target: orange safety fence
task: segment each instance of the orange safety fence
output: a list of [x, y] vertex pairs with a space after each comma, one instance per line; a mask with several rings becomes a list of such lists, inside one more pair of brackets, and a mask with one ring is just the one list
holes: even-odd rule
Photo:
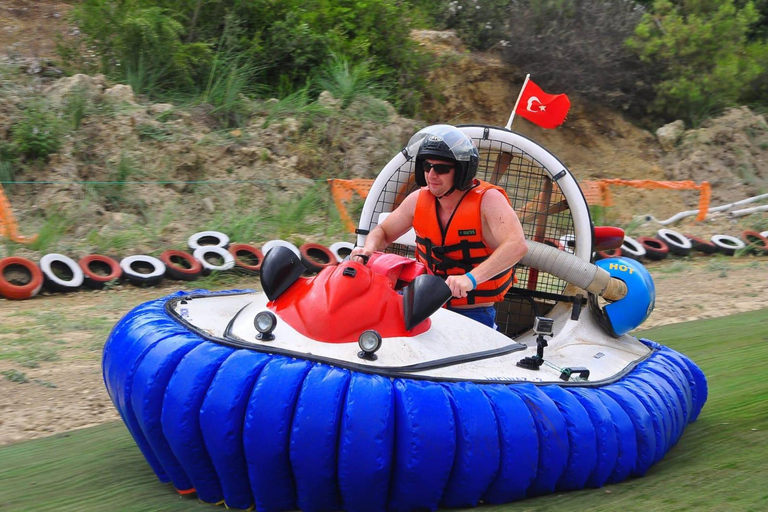
[[711, 188], [709, 183], [705, 181], [700, 184], [690, 181], [664, 181], [642, 180], [603, 179], [597, 182], [601, 191], [602, 199], [601, 206], [613, 206], [613, 201], [609, 189], [610, 185], [626, 186], [638, 188], [653, 189], [692, 190], [700, 190], [697, 221], [703, 221], [708, 213], [711, 195]]
[[18, 229], [18, 225], [13, 214], [10, 203], [7, 198], [3, 190], [2, 185], [0, 185], [0, 237], [6, 237], [15, 242], [23, 244], [33, 243], [37, 238], [37, 235], [29, 237], [19, 234]]
[[[692, 181], [664, 181], [642, 180], [603, 179], [591, 181], [587, 180], [578, 183], [588, 204], [608, 207], [615, 205], [608, 186], [625, 186], [649, 189], [700, 190], [697, 221], [703, 221], [709, 208], [711, 193], [711, 186], [706, 180], [699, 185]], [[328, 181], [335, 204], [345, 225], [350, 232], [354, 233], [356, 225], [346, 209], [345, 202], [351, 200], [353, 192], [365, 199], [374, 181], [370, 179], [355, 179], [351, 180], [335, 179], [329, 179]], [[406, 182], [398, 192], [398, 203], [404, 198], [406, 191], [412, 187], [412, 182]], [[553, 210], [546, 213], [556, 213], [565, 209], [566, 205], [553, 205]], [[527, 210], [527, 205], [522, 210]]]
[[353, 192], [358, 194], [362, 199], [366, 198], [374, 181], [371, 179], [356, 179], [352, 180], [334, 179], [329, 179], [328, 182], [330, 186], [332, 196], [335, 204], [345, 225], [350, 232], [354, 233], [356, 226], [349, 214], [346, 208], [345, 202], [351, 200]]

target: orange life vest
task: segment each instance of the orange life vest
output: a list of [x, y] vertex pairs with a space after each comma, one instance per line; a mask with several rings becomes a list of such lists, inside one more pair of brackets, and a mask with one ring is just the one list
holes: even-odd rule
[[[476, 179], [476, 185], [462, 197], [446, 227], [442, 230], [438, 218], [436, 197], [426, 188], [421, 189], [417, 201], [414, 218], [414, 228], [416, 235], [416, 259], [424, 264], [431, 273], [439, 276], [460, 275], [471, 271], [487, 259], [493, 251], [483, 242], [481, 204], [484, 193], [491, 189], [499, 190], [507, 197], [504, 189]], [[514, 266], [488, 280], [481, 283], [464, 298], [452, 298], [448, 303], [452, 306], [501, 301], [514, 280]]]

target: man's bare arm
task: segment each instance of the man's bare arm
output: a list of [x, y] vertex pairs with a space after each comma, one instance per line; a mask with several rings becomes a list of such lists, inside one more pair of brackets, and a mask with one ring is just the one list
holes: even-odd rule
[[366, 260], [373, 252], [382, 251], [391, 243], [410, 229], [412, 228], [419, 191], [417, 190], [409, 195], [383, 222], [378, 225], [367, 235], [365, 243], [363, 247], [357, 247], [350, 253], [350, 259], [362, 256], [361, 260]]

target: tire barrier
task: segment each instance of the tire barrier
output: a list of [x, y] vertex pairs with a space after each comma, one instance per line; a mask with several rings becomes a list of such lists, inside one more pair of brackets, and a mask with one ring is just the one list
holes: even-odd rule
[[742, 232], [741, 239], [745, 242], [747, 251], [752, 254], [763, 255], [768, 254], [768, 238], [755, 231], [746, 230]]
[[187, 252], [178, 250], [167, 250], [160, 254], [159, 259], [166, 265], [165, 275], [171, 279], [187, 281], [192, 281], [197, 279], [202, 272], [203, 268], [200, 262]]
[[13, 300], [23, 300], [31, 298], [38, 294], [43, 285], [44, 277], [42, 272], [39, 266], [30, 260], [20, 257], [13, 256], [0, 259], [0, 296]]
[[329, 249], [336, 258], [339, 263], [345, 260], [351, 253], [354, 248], [354, 244], [347, 242], [337, 242], [330, 245]]
[[289, 249], [295, 253], [299, 257], [301, 257], [300, 249], [293, 244], [284, 240], [270, 240], [263, 244], [261, 249], [262, 253], [266, 256], [270, 249], [278, 246], [285, 247]]
[[652, 351], [623, 377], [602, 384], [578, 385], [455, 382], [386, 377], [297, 358], [220, 345], [185, 329], [165, 312], [166, 301], [183, 293], [139, 305], [118, 323], [104, 346], [103, 373], [108, 393], [142, 453], [161, 482], [170, 482], [180, 493], [196, 492], [200, 501], [241, 509], [288, 510], [406, 511], [473, 507], [481, 502], [498, 504], [547, 493], [598, 487], [644, 474], [677, 443], [687, 425], [696, 420], [707, 399], [707, 382], [701, 370], [686, 356], [648, 340], [642, 340]]
[[132, 285], [142, 287], [155, 286], [161, 282], [166, 272], [166, 267], [164, 263], [157, 258], [146, 255], [134, 255], [123, 258], [120, 262], [120, 267], [122, 268], [124, 276]]
[[686, 236], [676, 231], [666, 228], [662, 228], [657, 231], [656, 237], [667, 245], [669, 252], [679, 256], [687, 256], [690, 252], [692, 248], [692, 243]]
[[615, 249], [608, 249], [595, 252], [595, 260], [599, 260], [601, 259], [621, 257], [623, 252], [621, 248]]
[[234, 244], [229, 246], [228, 250], [235, 260], [235, 266], [246, 274], [257, 275], [260, 271], [264, 256], [261, 250], [254, 246], [247, 244]]
[[48, 291], [55, 292], [69, 292], [77, 290], [84, 283], [84, 275], [83, 271], [76, 261], [62, 254], [55, 253], [51, 253], [43, 256], [40, 260], [39, 264], [44, 277], [43, 285]]
[[229, 238], [226, 234], [216, 231], [204, 231], [193, 234], [188, 240], [188, 246], [191, 251], [193, 251], [201, 247], [213, 246], [225, 248], [229, 245]]
[[92, 254], [82, 258], [77, 262], [84, 274], [84, 285], [91, 289], [103, 289], [107, 283], [118, 280], [122, 277], [123, 272], [116, 260], [107, 256], [96, 254]]
[[567, 234], [560, 237], [558, 241], [561, 248], [565, 251], [572, 254], [574, 253], [575, 243], [575, 235], [571, 234]]
[[646, 252], [646, 258], [657, 261], [664, 259], [668, 256], [669, 249], [666, 243], [658, 239], [650, 237], [640, 236], [635, 240], [642, 245]]
[[336, 256], [326, 247], [320, 244], [314, 243], [306, 243], [299, 246], [302, 262], [308, 270], [313, 273], [317, 273], [327, 267], [337, 265], [338, 263]]
[[643, 245], [634, 238], [630, 236], [625, 236], [624, 240], [621, 246], [622, 254], [623, 256], [640, 261], [644, 257], [646, 256], [646, 250]]
[[738, 238], [728, 235], [715, 234], [710, 238], [711, 242], [715, 245], [720, 253], [730, 256], [735, 255], [736, 251], [745, 248], [746, 244]]
[[692, 249], [696, 250], [705, 254], [710, 255], [716, 253], [718, 249], [716, 245], [710, 241], [705, 240], [695, 236], [689, 235], [685, 236], [691, 241]]
[[[227, 249], [217, 246], [205, 246], [194, 249], [193, 256], [202, 266], [203, 270], [203, 274], [209, 274], [212, 272], [221, 272], [233, 269], [235, 265], [234, 258]], [[212, 258], [221, 263], [211, 263]]]

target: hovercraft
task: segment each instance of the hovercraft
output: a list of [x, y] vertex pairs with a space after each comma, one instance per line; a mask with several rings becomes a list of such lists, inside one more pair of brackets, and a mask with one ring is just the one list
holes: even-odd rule
[[[691, 360], [670, 348], [628, 334], [651, 314], [656, 296], [648, 270], [634, 259], [610, 258], [593, 263], [593, 253], [621, 241], [614, 230], [595, 228], [576, 180], [559, 160], [529, 139], [505, 129], [476, 125], [460, 127], [480, 149], [479, 178], [505, 188], [525, 231], [530, 251], [516, 267], [516, 283], [497, 307], [497, 331], [441, 307], [450, 296], [446, 284], [412, 259], [414, 236], [405, 234], [384, 254], [375, 254], [366, 265], [348, 260], [308, 277], [299, 257], [281, 246], [268, 251], [261, 266], [261, 291], [179, 293], [138, 306], [117, 324], [104, 347], [103, 373], [109, 395], [147, 461], [162, 482], [171, 482], [179, 493], [196, 492], [200, 501], [268, 511], [421, 510], [509, 502], [552, 492], [597, 487], [642, 475], [677, 443], [688, 423], [696, 420], [708, 396], [705, 376]], [[407, 146], [380, 172], [365, 202], [358, 227], [358, 246], [371, 229], [416, 187], [413, 177], [414, 148]]]

